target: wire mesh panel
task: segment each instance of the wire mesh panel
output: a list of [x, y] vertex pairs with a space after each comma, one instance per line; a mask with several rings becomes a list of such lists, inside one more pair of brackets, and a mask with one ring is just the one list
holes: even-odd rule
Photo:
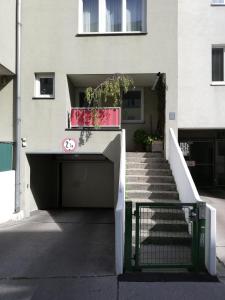
[[133, 227], [133, 238], [132, 245], [134, 245], [134, 238], [135, 240], [135, 250], [133, 247], [133, 254], [135, 254], [135, 267], [139, 268], [163, 266], [169, 266], [173, 267], [192, 266], [193, 264], [195, 252], [195, 243], [196, 221], [197, 214], [196, 207], [193, 205], [172, 204], [167, 206], [154, 203], [155, 204], [147, 204], [137, 203], [136, 206], [135, 221], [135, 231]]

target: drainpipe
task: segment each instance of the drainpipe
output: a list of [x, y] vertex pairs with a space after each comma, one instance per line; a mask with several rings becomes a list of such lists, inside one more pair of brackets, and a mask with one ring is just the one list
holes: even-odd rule
[[16, 84], [16, 160], [15, 183], [15, 213], [19, 212], [20, 210], [20, 203], [21, 189], [20, 172], [21, 166], [20, 168], [21, 152], [21, 32], [22, 28], [21, 19], [21, 0], [17, 0], [16, 3], [16, 79], [17, 77]]

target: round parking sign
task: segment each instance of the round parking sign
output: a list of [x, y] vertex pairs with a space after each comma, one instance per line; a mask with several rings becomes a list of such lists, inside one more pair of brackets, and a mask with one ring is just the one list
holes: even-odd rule
[[76, 141], [74, 139], [70, 138], [65, 138], [67, 139], [64, 139], [62, 144], [63, 148], [63, 151], [66, 152], [74, 152], [76, 148]]

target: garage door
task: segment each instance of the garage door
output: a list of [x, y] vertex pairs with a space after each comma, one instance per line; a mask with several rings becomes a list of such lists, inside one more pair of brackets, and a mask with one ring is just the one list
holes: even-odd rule
[[114, 207], [114, 181], [113, 164], [108, 161], [83, 161], [73, 162], [62, 162], [62, 207]]

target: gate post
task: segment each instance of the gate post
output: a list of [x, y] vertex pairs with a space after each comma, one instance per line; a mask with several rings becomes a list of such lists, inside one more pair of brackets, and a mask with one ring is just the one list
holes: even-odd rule
[[205, 228], [206, 210], [206, 203], [204, 202], [199, 202], [198, 204], [199, 208], [199, 212], [198, 227], [198, 252], [199, 250], [198, 256], [199, 260], [198, 263], [199, 270], [201, 271], [205, 270]]
[[124, 250], [125, 256], [125, 260], [124, 267], [125, 271], [132, 271], [132, 202], [126, 202], [125, 205], [126, 210], [125, 213], [125, 252]]

